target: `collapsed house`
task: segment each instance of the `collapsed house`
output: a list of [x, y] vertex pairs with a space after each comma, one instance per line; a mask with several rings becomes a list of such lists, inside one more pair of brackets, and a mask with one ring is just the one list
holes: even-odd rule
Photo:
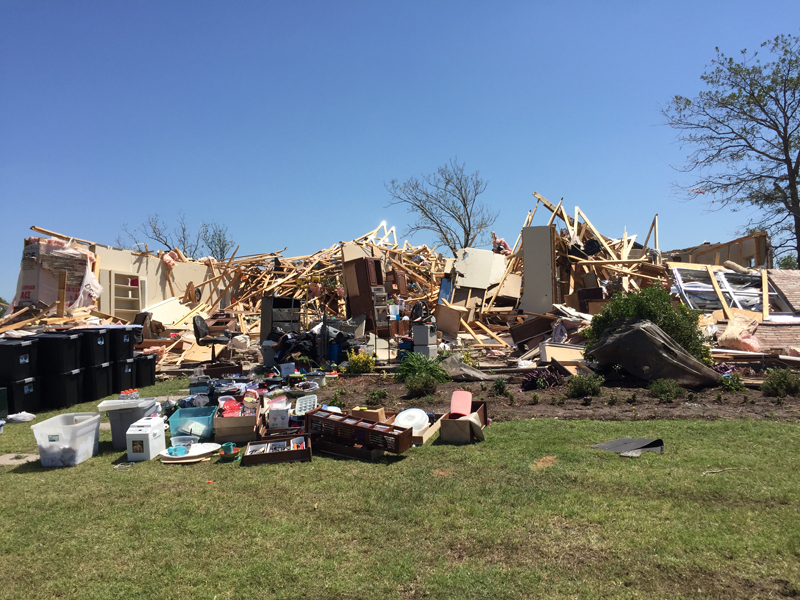
[[[449, 259], [433, 248], [398, 242], [394, 230], [383, 224], [364, 235], [305, 256], [284, 256], [285, 250], [246, 256], [234, 255], [223, 261], [187, 258], [178, 250], [133, 252], [33, 227], [39, 237], [26, 239], [14, 307], [0, 325], [0, 335], [15, 336], [37, 331], [113, 324], [142, 326], [138, 350], [157, 355], [159, 371], [175, 371], [220, 358], [240, 358], [250, 352], [257, 363], [266, 343], [280, 344], [288, 336], [311, 362], [341, 362], [347, 348], [367, 347], [381, 359], [395, 359], [414, 347], [435, 354], [441, 344], [452, 350], [468, 350], [480, 360], [522, 364], [525, 368], [561, 359], [566, 373], [583, 372], [580, 331], [617, 291], [633, 291], [653, 286], [672, 289], [674, 300], [708, 315], [702, 322], [710, 336], [721, 336], [736, 315], [758, 322], [758, 352], [789, 356], [800, 339], [798, 271], [774, 271], [768, 236], [762, 232], [728, 242], [666, 252], [660, 250], [657, 214], [643, 239], [624, 230], [618, 238], [602, 235], [578, 206], [571, 211], [535, 192], [536, 206], [528, 212], [513, 245], [495, 236], [492, 250], [465, 248]], [[422, 344], [411, 325], [432, 320], [437, 324]], [[715, 351], [715, 358], [730, 360], [734, 351], [729, 348]], [[546, 224], [532, 225], [539, 209], [547, 215]]]

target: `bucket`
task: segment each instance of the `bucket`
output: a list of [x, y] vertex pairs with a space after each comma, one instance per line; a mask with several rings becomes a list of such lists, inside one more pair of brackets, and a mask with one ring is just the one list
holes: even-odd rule
[[334, 363], [338, 363], [338, 356], [340, 352], [341, 344], [329, 344], [328, 351], [328, 360]]

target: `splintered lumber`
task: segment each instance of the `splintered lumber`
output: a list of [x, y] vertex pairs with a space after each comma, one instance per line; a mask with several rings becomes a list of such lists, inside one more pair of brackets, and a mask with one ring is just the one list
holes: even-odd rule
[[732, 318], [732, 314], [727, 302], [723, 295], [711, 266], [708, 266], [706, 269], [711, 280], [712, 285], [715, 292], [722, 306], [726, 319], [730, 320]]
[[488, 335], [502, 345], [506, 347], [511, 347], [511, 345], [506, 342], [499, 337], [487, 327], [479, 321], [475, 321], [475, 324], [481, 329]]

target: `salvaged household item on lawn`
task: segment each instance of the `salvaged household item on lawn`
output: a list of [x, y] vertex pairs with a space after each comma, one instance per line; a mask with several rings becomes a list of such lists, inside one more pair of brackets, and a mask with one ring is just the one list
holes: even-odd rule
[[161, 462], [165, 464], [188, 464], [208, 460], [221, 449], [221, 444], [206, 442], [199, 442], [191, 445], [185, 453], [175, 454], [171, 454], [169, 450], [174, 450], [174, 446], [164, 450], [159, 454]]
[[[261, 417], [260, 408], [260, 402], [253, 408], [245, 407], [243, 403], [232, 402], [228, 401], [225, 406], [220, 406], [214, 418], [215, 442], [222, 444], [227, 443], [242, 443], [257, 440], [257, 427]], [[236, 404], [236, 410], [230, 410], [229, 404]]]
[[43, 375], [66, 372], [81, 368], [81, 358], [82, 336], [79, 329], [62, 333], [44, 333], [34, 336], [38, 343], [38, 374]]
[[303, 435], [290, 438], [280, 439], [271, 439], [267, 441], [251, 442], [247, 445], [241, 459], [242, 466], [269, 463], [304, 462], [310, 462], [312, 458], [311, 436]]
[[306, 413], [306, 431], [310, 433], [319, 433], [323, 439], [336, 443], [346, 445], [356, 445], [368, 448], [384, 450], [398, 454], [405, 452], [412, 446], [412, 430], [358, 418], [354, 416], [337, 413], [318, 408]]
[[224, 330], [223, 335], [215, 337], [210, 337], [210, 330], [205, 320], [200, 315], [196, 315], [193, 319], [193, 330], [196, 342], [200, 346], [212, 346], [212, 362], [216, 362], [216, 355], [215, 346], [220, 345], [227, 346], [232, 338], [235, 334], [228, 330]]
[[84, 401], [89, 402], [104, 398], [112, 394], [113, 383], [112, 364], [108, 362], [84, 368]]
[[[412, 433], [412, 442], [415, 446], [419, 446], [423, 445], [435, 435], [440, 429], [441, 423], [446, 413], [426, 413], [426, 425], [420, 429], [413, 428]], [[395, 423], [395, 418], [398, 413], [394, 412], [387, 412], [386, 415], [385, 423]], [[409, 409], [412, 410], [420, 410], [418, 409]]]
[[217, 410], [217, 406], [213, 405], [197, 408], [181, 408], [175, 411], [169, 419], [170, 431], [172, 437], [189, 435], [198, 437], [202, 440], [208, 440], [212, 438], [214, 427], [213, 420]]
[[476, 440], [484, 440], [483, 430], [487, 424], [487, 410], [485, 402], [471, 400], [471, 394], [463, 390], [456, 390], [451, 399], [451, 411], [442, 416], [440, 428], [440, 438], [442, 442], [458, 444], [471, 443]]
[[39, 342], [37, 338], [32, 338], [0, 339], [0, 384], [22, 380], [37, 376], [37, 361]]
[[631, 374], [649, 381], [660, 379], [674, 379], [679, 385], [692, 386], [704, 386], [717, 385], [721, 379], [720, 375], [694, 358], [656, 325], [646, 320], [629, 318], [615, 320], [603, 334], [600, 339], [587, 350], [597, 361], [600, 366], [620, 365]]
[[87, 413], [67, 413], [56, 416], [31, 426], [38, 446], [42, 467], [60, 467], [75, 466], [87, 460], [98, 453], [99, 445], [99, 437], [100, 413], [91, 412]]
[[151, 460], [166, 449], [164, 423], [162, 417], [144, 417], [132, 423], [126, 431], [127, 460], [133, 462]]
[[100, 403], [97, 407], [98, 411], [107, 411], [112, 433], [112, 447], [116, 450], [124, 450], [127, 444], [126, 439], [126, 433], [133, 423], [156, 413], [156, 398], [143, 398], [127, 400], [107, 400]]
[[38, 378], [31, 377], [26, 379], [15, 381], [5, 382], [0, 385], [6, 388], [9, 413], [17, 413], [22, 412], [39, 413], [41, 405], [41, 396], [40, 383]]
[[84, 396], [83, 387], [84, 369], [79, 368], [63, 373], [54, 373], [40, 377], [42, 390], [41, 394], [41, 407], [49, 409], [58, 409], [71, 407], [83, 401]]

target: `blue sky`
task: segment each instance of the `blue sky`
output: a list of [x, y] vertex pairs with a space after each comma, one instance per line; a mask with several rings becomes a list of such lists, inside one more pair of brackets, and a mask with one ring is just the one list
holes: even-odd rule
[[[212, 219], [228, 225], [243, 255], [288, 247], [286, 255], [306, 254], [367, 232], [384, 220], [401, 230], [410, 219], [402, 208], [387, 208], [386, 182], [431, 172], [454, 156], [489, 182], [483, 200], [501, 212], [494, 230], [514, 241], [536, 190], [556, 203], [562, 196], [567, 207], [579, 205], [604, 235], [644, 234], [658, 211], [662, 249], [730, 239], [747, 219], [743, 214], [707, 213], [702, 204], [680, 202], [670, 184], [685, 177], [673, 169], [686, 155], [658, 112], [674, 94], [693, 96], [702, 89], [699, 77], [714, 56], [715, 45], [732, 56], [780, 33], [797, 33], [799, 2], [334, 2], [4, 1], [0, 4], [0, 197], [4, 226], [0, 241], [0, 295], [9, 300], [14, 293], [23, 240], [33, 225], [112, 245], [124, 222], [134, 226], [153, 213], [172, 220], [182, 210], [192, 224]], [[549, 214], [540, 210], [533, 224], [543, 224]], [[430, 239], [418, 234], [413, 243], [429, 243]]]

